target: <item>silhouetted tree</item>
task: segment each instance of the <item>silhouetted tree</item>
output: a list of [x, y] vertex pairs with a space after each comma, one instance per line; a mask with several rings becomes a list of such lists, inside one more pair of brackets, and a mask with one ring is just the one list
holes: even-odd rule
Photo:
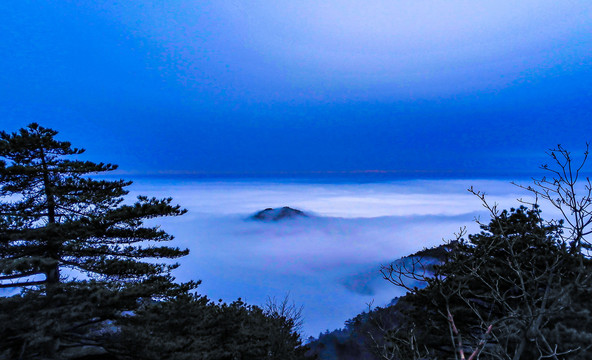
[[[0, 347], [8, 358], [36, 358], [61, 357], [79, 347], [102, 347], [101, 332], [108, 320], [116, 319], [123, 311], [136, 309], [139, 299], [163, 296], [172, 296], [172, 292], [185, 291], [195, 284], [180, 287], [171, 283], [169, 272], [178, 265], [157, 263], [153, 259], [173, 259], [187, 254], [188, 250], [157, 245], [172, 240], [172, 236], [155, 226], [144, 226], [144, 220], [164, 216], [177, 216], [186, 212], [169, 199], [159, 199], [140, 196], [134, 204], [123, 204], [130, 181], [92, 179], [87, 175], [107, 172], [117, 169], [116, 165], [77, 160], [84, 150], [73, 148], [69, 142], [55, 140], [57, 132], [34, 123], [14, 133], [0, 132], [0, 288], [24, 289], [22, 294], [0, 300]], [[81, 277], [83, 281], [68, 281], [68, 275], [74, 278]]]
[[[570, 254], [569, 247], [558, 237], [562, 229], [557, 225], [544, 223], [541, 219], [539, 210], [521, 207], [496, 214], [488, 224], [481, 224], [483, 232], [457, 240], [451, 250], [449, 259], [440, 266], [436, 266], [434, 276], [426, 279], [428, 286], [424, 289], [415, 289], [405, 298], [412, 306], [406, 313], [406, 324], [400, 331], [408, 335], [413, 328], [417, 345], [429, 349], [429, 358], [449, 358], [463, 352], [468, 359], [471, 355], [494, 359], [511, 359], [548, 357], [557, 359], [569, 354], [570, 358], [585, 356], [588, 345], [592, 339], [592, 319], [584, 314], [592, 309], [587, 302], [581, 303], [582, 295], [589, 293], [589, 289], [574, 286], [579, 272], [579, 258]], [[393, 269], [391, 281], [398, 283], [397, 269]], [[591, 271], [592, 266], [588, 260], [583, 264]], [[581, 316], [579, 324], [569, 320]], [[400, 338], [393, 333], [393, 338], [399, 342]], [[577, 332], [580, 339], [573, 338]]]

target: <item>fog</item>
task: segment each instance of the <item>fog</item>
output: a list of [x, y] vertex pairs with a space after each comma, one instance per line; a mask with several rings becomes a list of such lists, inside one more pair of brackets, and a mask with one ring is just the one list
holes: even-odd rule
[[[213, 300], [234, 301], [240, 297], [249, 304], [262, 305], [270, 298], [283, 299], [287, 294], [297, 307], [302, 305], [304, 318], [303, 336], [316, 336], [323, 331], [343, 327], [344, 321], [373, 306], [383, 306], [405, 292], [381, 278], [380, 267], [424, 248], [438, 245], [452, 238], [465, 226], [470, 234], [479, 231], [476, 219], [487, 222], [489, 217], [480, 200], [466, 190], [471, 186], [487, 193], [488, 203], [498, 205], [500, 209], [519, 206], [518, 198], [528, 199], [528, 194], [506, 181], [478, 180], [423, 180], [357, 184], [347, 183], [310, 183], [298, 181], [198, 181], [144, 179], [133, 183], [127, 202], [141, 194], [160, 198], [173, 197], [174, 201], [189, 211], [184, 216], [151, 220], [146, 224], [160, 226], [176, 238], [168, 245], [191, 249], [189, 255], [177, 260], [181, 266], [172, 273], [178, 281], [202, 280], [197, 292]], [[273, 222], [263, 222], [249, 219], [254, 213], [265, 208], [288, 206], [304, 211], [309, 216]], [[64, 271], [71, 278], [86, 278], [76, 272]], [[544, 219], [558, 214], [546, 213], [543, 206]], [[3, 289], [2, 296], [17, 292]]]
[[[233, 301], [240, 297], [250, 304], [262, 304], [270, 297], [283, 298], [287, 293], [297, 305], [304, 305], [304, 334], [316, 336], [320, 331], [342, 327], [344, 321], [367, 308], [368, 302], [381, 307], [404, 292], [381, 278], [379, 267], [421, 249], [441, 244], [446, 239], [450, 239], [465, 225], [470, 233], [478, 231], [475, 217], [487, 222], [488, 216], [479, 199], [466, 190], [470, 185], [489, 194], [487, 200], [504, 208], [520, 205], [515, 199], [528, 194], [507, 182], [478, 180], [406, 181], [372, 184], [339, 184], [265, 181], [203, 182], [159, 180], [144, 180], [132, 185], [132, 195], [142, 194], [159, 197], [173, 197], [175, 202], [188, 209], [188, 213], [180, 217], [155, 220], [167, 231], [176, 237], [174, 245], [191, 249], [190, 255], [179, 260], [182, 266], [173, 273], [179, 281], [203, 280], [197, 291], [215, 300]], [[288, 206], [305, 211], [310, 217], [273, 222], [260, 222], [248, 218], [255, 212], [266, 208]]]

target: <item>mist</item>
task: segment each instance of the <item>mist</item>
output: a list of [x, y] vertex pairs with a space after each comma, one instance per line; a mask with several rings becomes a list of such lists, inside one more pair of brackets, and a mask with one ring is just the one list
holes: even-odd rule
[[[155, 220], [162, 228], [176, 237], [172, 245], [190, 248], [191, 254], [179, 260], [181, 266], [173, 272], [178, 281], [203, 280], [197, 292], [216, 300], [233, 301], [240, 297], [249, 304], [262, 305], [270, 297], [283, 298], [287, 293], [296, 304], [304, 306], [304, 336], [316, 336], [320, 331], [342, 327], [344, 321], [367, 309], [367, 304], [383, 306], [405, 292], [381, 278], [379, 267], [424, 248], [438, 245], [466, 226], [469, 233], [478, 231], [476, 217], [486, 222], [489, 217], [479, 200], [466, 190], [470, 185], [489, 194], [487, 200], [504, 208], [520, 206], [516, 199], [528, 195], [508, 182], [484, 180], [423, 180], [382, 183], [352, 184], [307, 183], [300, 181], [208, 181], [204, 182], [161, 180], [151, 180], [134, 183], [131, 195], [143, 194], [159, 197], [173, 197], [175, 202], [188, 209], [188, 213], [181, 217]], [[266, 208], [288, 206], [304, 211], [309, 217], [262, 223], [249, 218], [253, 213]]]

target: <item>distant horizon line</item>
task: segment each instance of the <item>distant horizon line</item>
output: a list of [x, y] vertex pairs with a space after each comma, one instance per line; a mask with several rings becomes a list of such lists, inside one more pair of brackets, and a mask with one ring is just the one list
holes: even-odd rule
[[309, 170], [305, 171], [295, 170], [261, 171], [209, 171], [187, 170], [160, 170], [156, 171], [124, 170], [119, 169], [108, 173], [98, 175], [107, 176], [117, 176], [169, 178], [221, 179], [260, 178], [270, 179], [274, 178], [294, 178], [298, 179], [315, 178], [341, 178], [394, 179], [398, 178], [413, 179], [509, 179], [542, 178], [546, 173], [540, 169], [531, 172], [523, 171], [518, 172], [514, 171], [501, 172], [497, 171], [447, 170], [396, 170], [390, 169], [346, 170]]

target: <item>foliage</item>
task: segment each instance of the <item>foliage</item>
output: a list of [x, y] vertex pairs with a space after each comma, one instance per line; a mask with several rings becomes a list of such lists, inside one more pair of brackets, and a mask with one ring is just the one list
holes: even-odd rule
[[294, 329], [294, 321], [277, 313], [267, 313], [259, 307], [247, 305], [239, 299], [231, 304], [221, 303], [217, 304], [202, 296], [185, 294], [166, 302], [149, 302], [133, 315], [120, 321], [120, 330], [115, 336], [114, 341], [118, 343], [122, 359], [169, 359], [173, 360], [190, 359], [237, 359], [248, 360], [279, 359], [292, 360], [303, 359], [306, 348], [302, 346], [300, 337]]
[[[42, 285], [48, 288], [61, 281], [60, 272], [63, 268], [75, 269], [93, 277], [117, 281], [140, 281], [166, 273], [176, 266], [145, 262], [137, 259], [154, 258], [174, 258], [186, 255], [189, 251], [164, 246], [144, 245], [146, 241], [159, 242], [169, 242], [173, 237], [156, 227], [143, 227], [144, 220], [162, 216], [178, 216], [186, 211], [172, 204], [170, 199], [161, 200], [140, 196], [135, 204], [123, 205], [123, 196], [129, 192], [125, 188], [132, 182], [121, 180], [94, 180], [85, 175], [111, 171], [117, 169], [115, 165], [68, 159], [66, 157], [82, 154], [84, 150], [72, 148], [70, 143], [55, 140], [56, 131], [32, 124], [27, 128], [12, 134], [0, 131], [0, 157], [8, 161], [0, 161], [0, 194], [3, 200], [0, 204], [2, 219], [0, 223], [0, 267], [2, 287], [17, 287]], [[28, 280], [35, 275], [44, 275], [44, 279]]]
[[185, 291], [194, 285], [172, 285], [169, 278], [153, 278], [150, 282], [134, 283], [103, 282], [92, 280], [57, 284], [53, 291], [53, 296], [49, 297], [40, 289], [26, 289], [22, 294], [0, 299], [0, 346], [6, 358], [24, 358], [28, 359], [47, 358], [68, 358], [68, 354], [80, 352], [81, 347], [90, 351], [105, 354], [111, 350], [111, 346], [108, 334], [114, 330], [115, 321], [120, 318], [124, 312], [137, 309], [139, 299], [155, 293], [176, 295]]
[[[469, 236], [468, 242], [462, 239], [451, 253], [450, 259], [440, 267], [425, 293], [417, 293], [414, 297], [432, 311], [421, 313], [441, 335], [430, 334], [425, 341], [437, 352], [448, 352], [443, 343], [451, 345], [449, 340], [442, 339], [451, 324], [449, 313], [453, 315], [459, 332], [464, 335], [465, 347], [476, 348], [490, 325], [493, 326], [492, 340], [483, 350], [484, 354], [503, 358], [507, 355], [516, 356], [537, 357], [547, 341], [544, 330], [566, 312], [564, 305], [567, 300], [565, 286], [575, 279], [577, 268], [577, 260], [570, 256], [564, 243], [559, 242], [558, 235], [560, 230], [556, 225], [543, 225], [537, 209], [521, 208], [503, 212], [486, 225], [482, 225], [483, 233]], [[554, 351], [545, 347], [544, 351]]]
[[[435, 268], [435, 277], [427, 279], [429, 285], [423, 290], [414, 289], [405, 299], [413, 306], [405, 312], [405, 325], [390, 335], [393, 342], [409, 350], [409, 340], [402, 346], [401, 339], [413, 339], [419, 346], [400, 359], [439, 358], [454, 358], [456, 353], [475, 354], [487, 359], [552, 358], [568, 355], [572, 358], [586, 358], [588, 346], [592, 341], [592, 318], [588, 315], [592, 309], [585, 297], [590, 294], [590, 285], [579, 282], [581, 258], [570, 251], [570, 247], [560, 238], [561, 228], [559, 224], [548, 224], [542, 221], [538, 208], [529, 209], [522, 207], [499, 213], [487, 224], [483, 224], [481, 234], [469, 235], [468, 240], [461, 238], [454, 244], [446, 262]], [[592, 268], [591, 262], [586, 259], [583, 263], [588, 273]]]
[[[121, 180], [94, 180], [87, 175], [116, 170], [115, 165], [71, 159], [83, 153], [82, 149], [73, 148], [70, 143], [56, 140], [56, 131], [32, 124], [16, 133], [0, 132], [0, 187], [0, 288], [25, 289], [22, 294], [0, 300], [1, 315], [6, 321], [2, 321], [0, 346], [11, 357], [54, 357], [70, 348], [103, 344], [97, 340], [95, 327], [117, 318], [122, 312], [136, 309], [139, 299], [163, 296], [175, 289], [168, 273], [178, 265], [155, 263], [153, 259], [171, 259], [186, 255], [188, 251], [156, 244], [169, 241], [174, 238], [157, 227], [143, 226], [144, 220], [164, 216], [177, 216], [186, 212], [169, 199], [157, 199], [140, 196], [135, 204], [124, 204], [125, 188], [132, 182]], [[64, 270], [70, 271], [70, 275], [86, 277], [85, 281], [68, 281]], [[196, 284], [188, 284], [189, 289]]]

